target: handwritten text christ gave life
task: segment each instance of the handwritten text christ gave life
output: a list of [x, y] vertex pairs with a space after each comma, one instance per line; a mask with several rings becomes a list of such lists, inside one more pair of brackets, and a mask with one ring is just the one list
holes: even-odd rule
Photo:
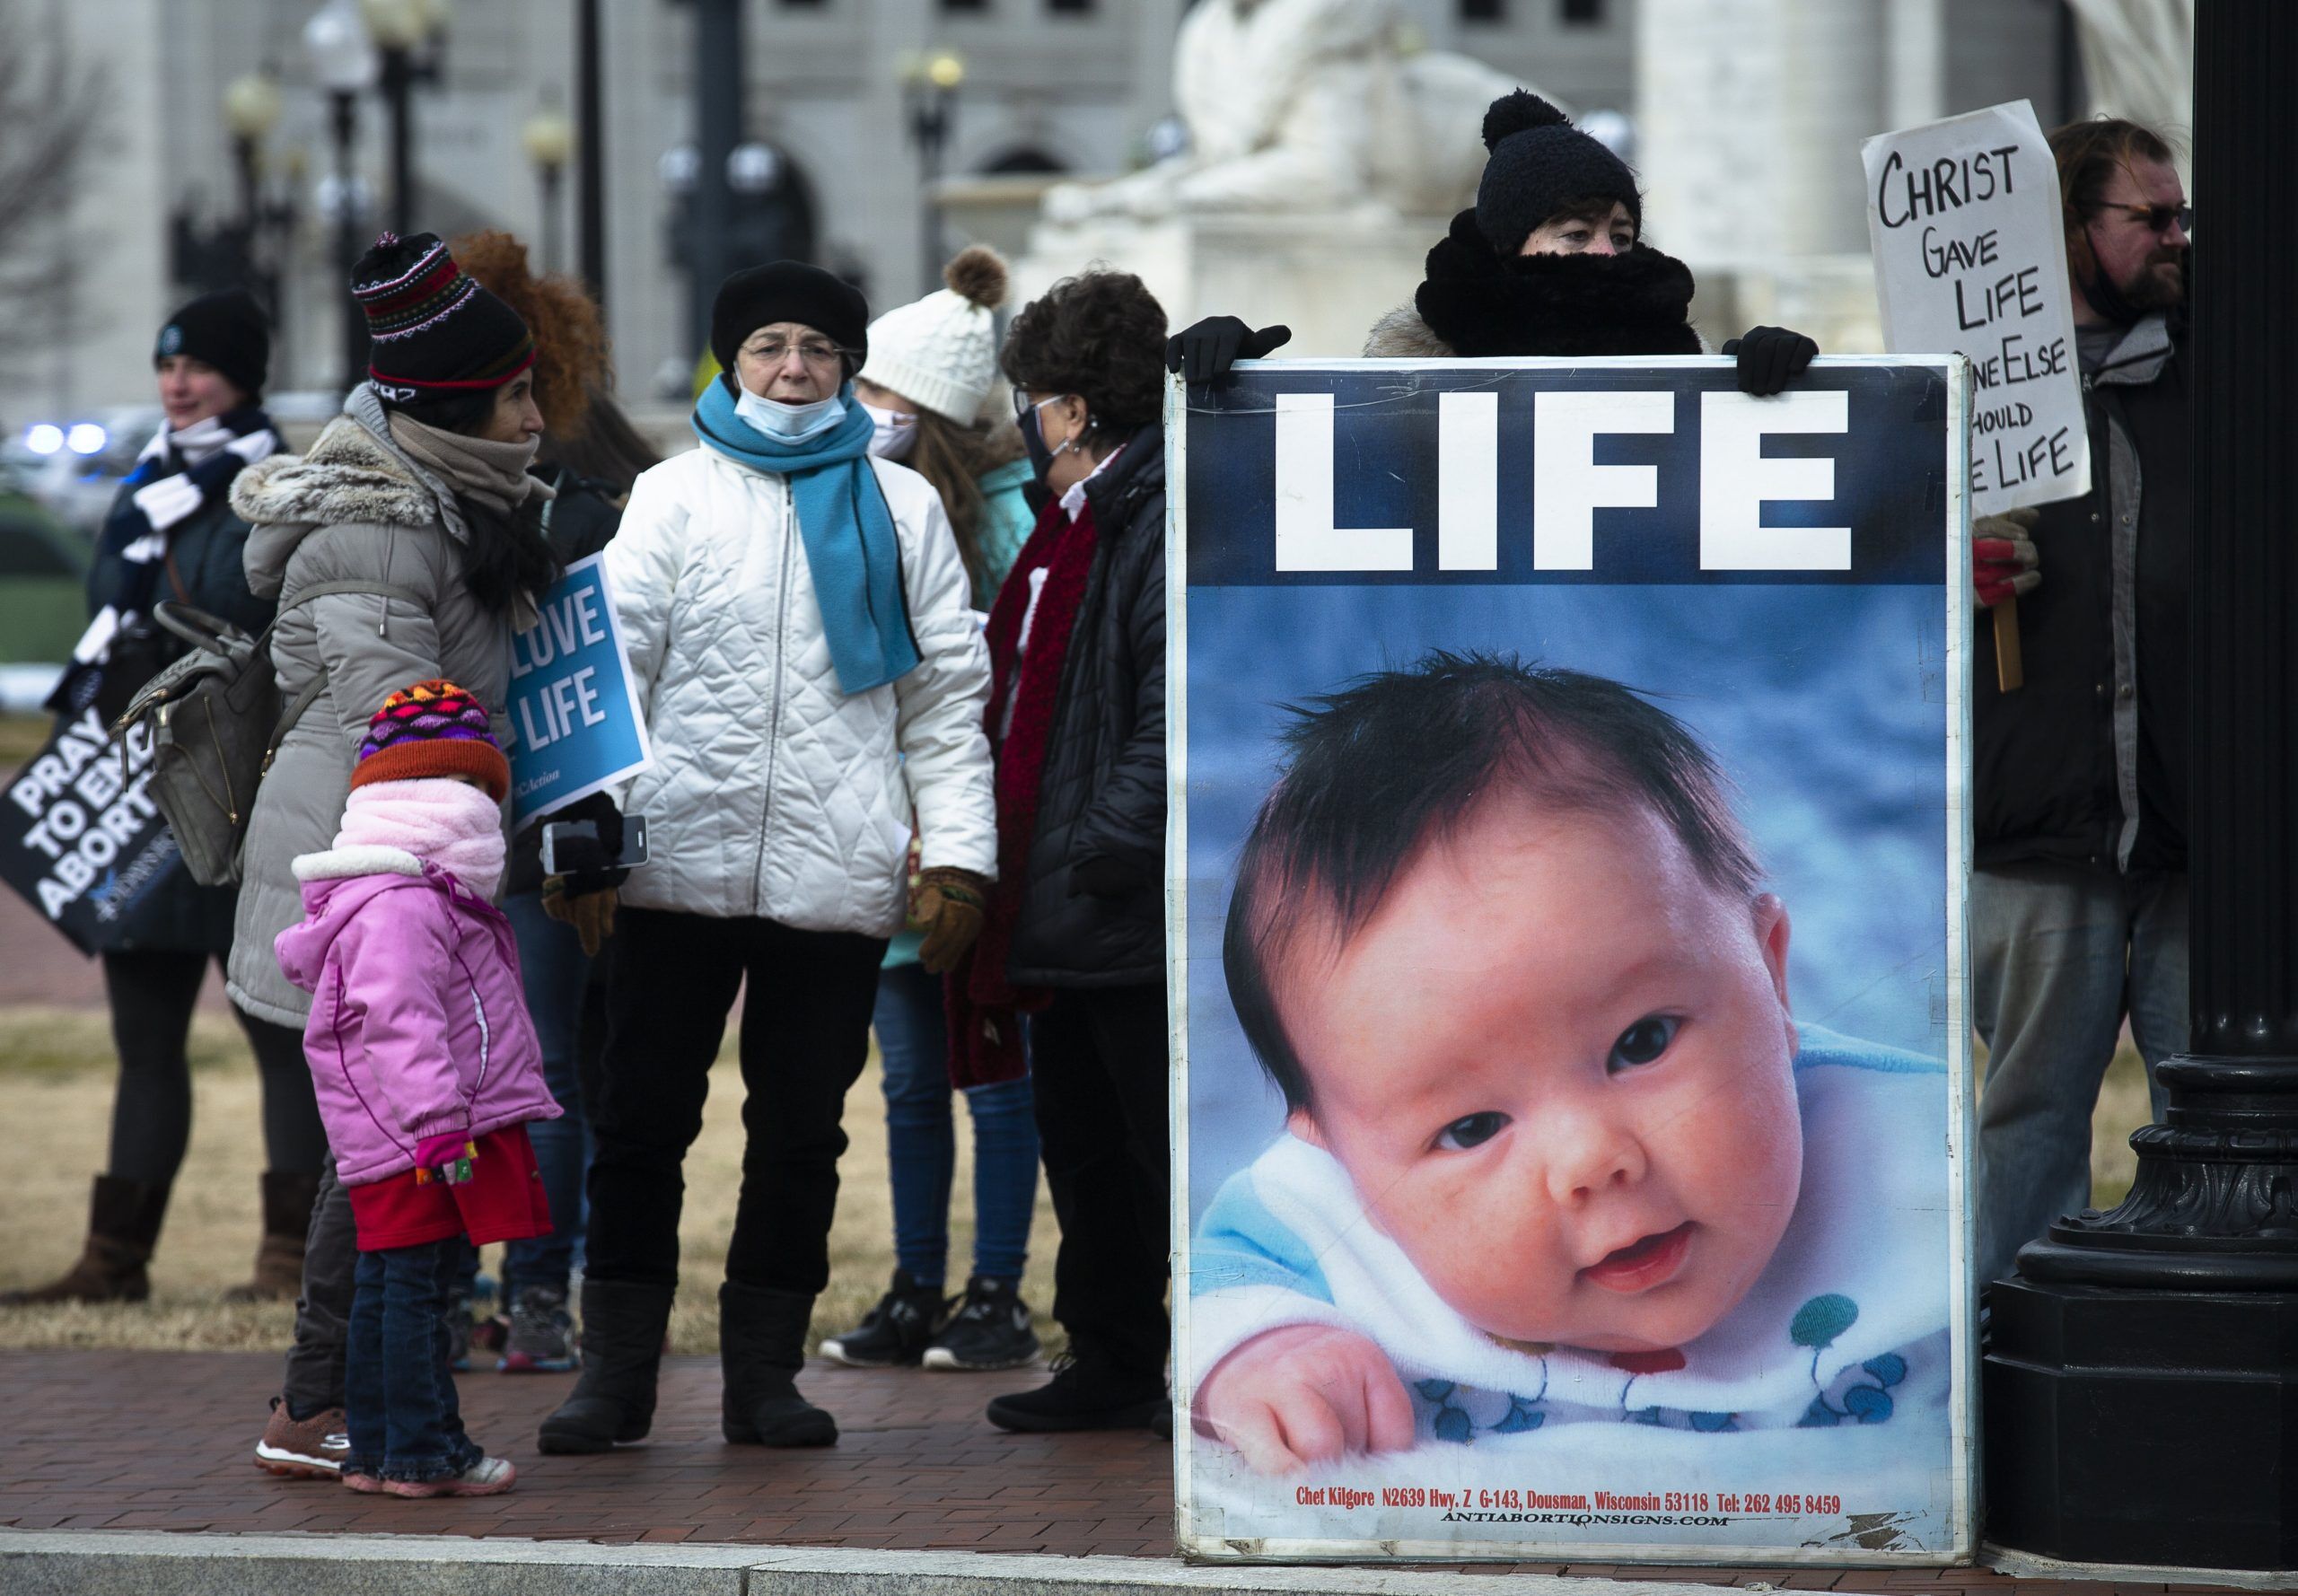
[[1989, 448], [1972, 448], [1971, 490], [2008, 489], [2033, 478], [2058, 477], [2074, 469], [2078, 441], [2065, 425], [2005, 452], [2000, 434], [2033, 425], [2034, 411], [2027, 402], [1996, 391], [2066, 373], [2071, 358], [2065, 334], [2046, 320], [2053, 336], [2038, 340], [2025, 325], [2036, 317], [2054, 318], [2057, 308], [2046, 295], [2041, 263], [2006, 261], [1999, 227], [1954, 229], [1953, 213], [2017, 193], [2013, 157], [2020, 146], [2008, 145], [1910, 169], [1896, 150], [1882, 163], [1876, 197], [1878, 218], [1887, 231], [1922, 223], [1921, 258], [1928, 278], [1952, 281], [1959, 329], [1991, 337], [1968, 343], [1977, 398], [1971, 420], [1974, 439], [1991, 438]]

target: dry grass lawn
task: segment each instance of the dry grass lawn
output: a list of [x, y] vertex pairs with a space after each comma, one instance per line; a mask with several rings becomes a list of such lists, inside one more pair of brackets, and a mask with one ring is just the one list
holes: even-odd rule
[[[285, 1347], [294, 1320], [288, 1305], [229, 1306], [217, 1300], [222, 1289], [247, 1277], [258, 1234], [259, 1091], [251, 1058], [228, 1015], [200, 1013], [193, 1035], [195, 1117], [191, 1145], [153, 1266], [153, 1299], [146, 1305], [0, 1310], [0, 1348], [69, 1346], [233, 1349]], [[100, 1012], [16, 1008], [0, 1012], [0, 1123], [39, 1155], [0, 1183], [0, 1289], [40, 1283], [70, 1264], [84, 1231], [89, 1179], [104, 1160], [113, 1084], [106, 1017]], [[675, 1351], [710, 1352], [716, 1348], [717, 1298], [740, 1176], [741, 1082], [728, 1055], [715, 1070], [703, 1134], [687, 1161], [680, 1294], [671, 1329]], [[841, 1188], [831, 1241], [832, 1284], [816, 1305], [815, 1337], [852, 1328], [884, 1289], [893, 1265], [881, 1094], [874, 1059], [849, 1097], [845, 1124], [853, 1144], [841, 1162]], [[1039, 1334], [1057, 1350], [1058, 1329], [1048, 1320], [1056, 1227], [1041, 1180], [1024, 1295], [1039, 1312]], [[971, 1257], [970, 1148], [961, 1106], [951, 1258], [953, 1279], [960, 1280]], [[496, 1272], [500, 1249], [488, 1248], [485, 1267]]]
[[[247, 1275], [258, 1231], [257, 1177], [261, 1166], [256, 1074], [240, 1033], [226, 1016], [202, 1013], [193, 1029], [195, 1122], [191, 1145], [153, 1266], [153, 1299], [148, 1305], [0, 1310], [0, 1347], [282, 1348], [293, 1326], [288, 1306], [228, 1307], [217, 1294]], [[45, 1281], [70, 1263], [83, 1234], [89, 1179], [103, 1160], [112, 1089], [111, 1053], [101, 1012], [16, 1007], [0, 1012], [0, 1122], [38, 1156], [0, 1183], [0, 1289]], [[715, 1073], [703, 1135], [688, 1160], [680, 1301], [671, 1332], [677, 1351], [708, 1352], [716, 1346], [716, 1300], [739, 1179], [741, 1079], [724, 1057]], [[842, 1187], [831, 1242], [833, 1282], [816, 1307], [815, 1337], [852, 1327], [881, 1291], [893, 1266], [881, 1101], [874, 1061], [850, 1095], [845, 1122], [853, 1144], [842, 1164]], [[2093, 1175], [2097, 1201], [2110, 1206], [2127, 1189], [2136, 1162], [2126, 1138], [2147, 1116], [2140, 1062], [2127, 1044], [2112, 1065], [2094, 1122]], [[1025, 1294], [1039, 1313], [1039, 1333], [1057, 1350], [1060, 1333], [1046, 1318], [1056, 1227], [1041, 1182]], [[961, 1111], [952, 1211], [952, 1271], [961, 1272], [970, 1256], [970, 1155]]]

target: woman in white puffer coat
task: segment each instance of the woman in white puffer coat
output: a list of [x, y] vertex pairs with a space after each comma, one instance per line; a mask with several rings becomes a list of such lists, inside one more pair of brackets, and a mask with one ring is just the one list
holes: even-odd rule
[[[622, 885], [589, 1197], [583, 1381], [540, 1431], [543, 1451], [597, 1451], [645, 1436], [677, 1273], [682, 1155], [699, 1129], [708, 1074], [738, 990], [747, 985], [741, 1036], [748, 1151], [721, 1301], [726, 1439], [776, 1446], [829, 1444], [836, 1425], [794, 1391], [812, 1303], [826, 1281], [844, 1098], [864, 1064], [879, 962], [908, 909], [926, 927], [923, 960], [945, 969], [973, 938], [996, 855], [991, 757], [982, 723], [990, 671], [963, 565], [938, 496], [916, 472], [868, 454], [873, 422], [850, 394], [869, 320], [861, 294], [819, 268], [783, 261], [730, 276], [714, 305], [712, 344], [725, 373], [707, 388], [692, 420], [704, 446], [642, 474], [604, 559], [653, 750], [625, 807], [647, 817], [653, 861]], [[905, 881], [913, 826], [923, 854], [915, 884]]]

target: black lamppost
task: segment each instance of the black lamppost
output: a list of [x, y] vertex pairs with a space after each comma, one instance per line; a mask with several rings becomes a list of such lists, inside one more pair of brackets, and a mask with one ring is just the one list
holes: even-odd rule
[[606, 301], [603, 107], [601, 65], [600, 0], [576, 0], [576, 124], [579, 140], [578, 191], [579, 267], [595, 301], [603, 308]]
[[281, 111], [278, 84], [268, 69], [239, 77], [227, 87], [223, 104], [224, 126], [232, 137], [239, 189], [236, 214], [202, 226], [189, 206], [179, 206], [171, 215], [171, 268], [175, 282], [202, 292], [244, 285], [256, 293], [276, 322], [280, 315], [279, 274], [265, 240], [278, 227], [293, 225], [293, 206], [266, 197], [262, 179], [262, 144]]
[[2216, 4], [2196, 8], [2193, 192], [2207, 228], [2195, 250], [2193, 329], [2186, 378], [2193, 409], [2189, 1048], [2158, 1069], [2170, 1095], [2166, 1118], [2131, 1137], [2140, 1162], [2129, 1197], [2115, 1211], [2064, 1217], [2020, 1253], [2017, 1276], [1992, 1285], [1984, 1375], [1987, 1531], [2000, 1544], [2071, 1560], [2225, 1568], [2298, 1568], [2298, 654], [2288, 639], [2298, 606], [2298, 488], [2287, 463], [2298, 445], [2298, 401], [2281, 375], [2298, 361], [2298, 320], [2289, 316], [2298, 220], [2285, 200], [2298, 180], [2298, 7]]
[[546, 273], [558, 270], [561, 227], [560, 201], [562, 180], [574, 145], [574, 129], [565, 113], [548, 96], [543, 105], [527, 119], [522, 129], [522, 146], [536, 171], [540, 189], [541, 266]]
[[359, 184], [354, 159], [359, 96], [374, 85], [378, 75], [377, 57], [355, 0], [330, 0], [304, 26], [303, 41], [316, 80], [329, 96], [335, 162], [331, 202], [338, 301], [343, 313], [342, 384], [346, 390], [364, 379], [368, 360], [364, 316], [348, 291], [353, 269], [361, 254]]
[[938, 185], [966, 66], [960, 55], [944, 49], [926, 56], [906, 57], [899, 67], [908, 114], [907, 127], [920, 158], [922, 292], [930, 292], [939, 282], [947, 254], [943, 238]]
[[390, 228], [404, 237], [415, 231], [414, 215], [416, 190], [411, 98], [414, 85], [441, 81], [448, 7], [445, 0], [360, 0], [359, 10], [381, 59], [379, 84], [389, 112], [392, 186]]

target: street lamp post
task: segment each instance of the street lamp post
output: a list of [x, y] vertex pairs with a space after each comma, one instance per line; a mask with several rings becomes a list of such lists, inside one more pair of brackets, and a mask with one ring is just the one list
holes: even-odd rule
[[306, 23], [303, 39], [316, 80], [329, 96], [335, 162], [335, 251], [343, 319], [343, 386], [346, 390], [364, 378], [368, 360], [364, 317], [348, 293], [349, 281], [361, 251], [356, 203], [357, 180], [354, 157], [359, 96], [374, 84], [379, 71], [375, 53], [355, 0], [330, 0]]
[[546, 272], [557, 271], [561, 232], [560, 197], [562, 178], [574, 146], [574, 128], [566, 115], [548, 99], [542, 107], [528, 118], [522, 130], [522, 145], [536, 170], [540, 188], [541, 205], [539, 224], [542, 267]]
[[943, 49], [927, 56], [905, 58], [899, 68], [908, 111], [908, 129], [920, 156], [920, 228], [922, 259], [921, 291], [930, 291], [938, 283], [947, 254], [943, 233], [941, 204], [937, 189], [965, 67], [961, 56]]
[[2132, 1136], [2139, 1164], [2129, 1196], [2117, 1209], [2065, 1217], [2020, 1252], [2016, 1276], [1992, 1285], [1984, 1374], [1987, 1534], [2001, 1544], [2068, 1560], [2243, 1569], [2298, 1568], [2298, 660], [2286, 638], [2298, 598], [2298, 490], [2286, 464], [2298, 438], [2298, 411], [2279, 375], [2298, 360], [2298, 325], [2286, 310], [2298, 217], [2282, 200], [2298, 182], [2298, 10], [2285, 6], [2206, 5], [2196, 12], [2194, 200], [2209, 224], [2195, 252], [2193, 329], [2183, 382], [2192, 398], [2189, 1047], [2158, 1068], [2170, 1101], [2165, 1119]]
[[[275, 344], [283, 342], [285, 327], [285, 263], [268, 243], [274, 232], [293, 226], [293, 206], [268, 202], [263, 193], [263, 144], [281, 113], [281, 98], [276, 78], [268, 69], [235, 79], [226, 90], [224, 105], [226, 127], [232, 135], [241, 185], [241, 231], [248, 275], [253, 278], [275, 327]], [[289, 369], [284, 356], [276, 361], [280, 370]]]
[[392, 184], [391, 229], [405, 236], [414, 232], [415, 188], [411, 95], [416, 83], [437, 82], [442, 75], [439, 54], [446, 20], [446, 0], [359, 0], [359, 12], [380, 57], [379, 83], [389, 111]]

